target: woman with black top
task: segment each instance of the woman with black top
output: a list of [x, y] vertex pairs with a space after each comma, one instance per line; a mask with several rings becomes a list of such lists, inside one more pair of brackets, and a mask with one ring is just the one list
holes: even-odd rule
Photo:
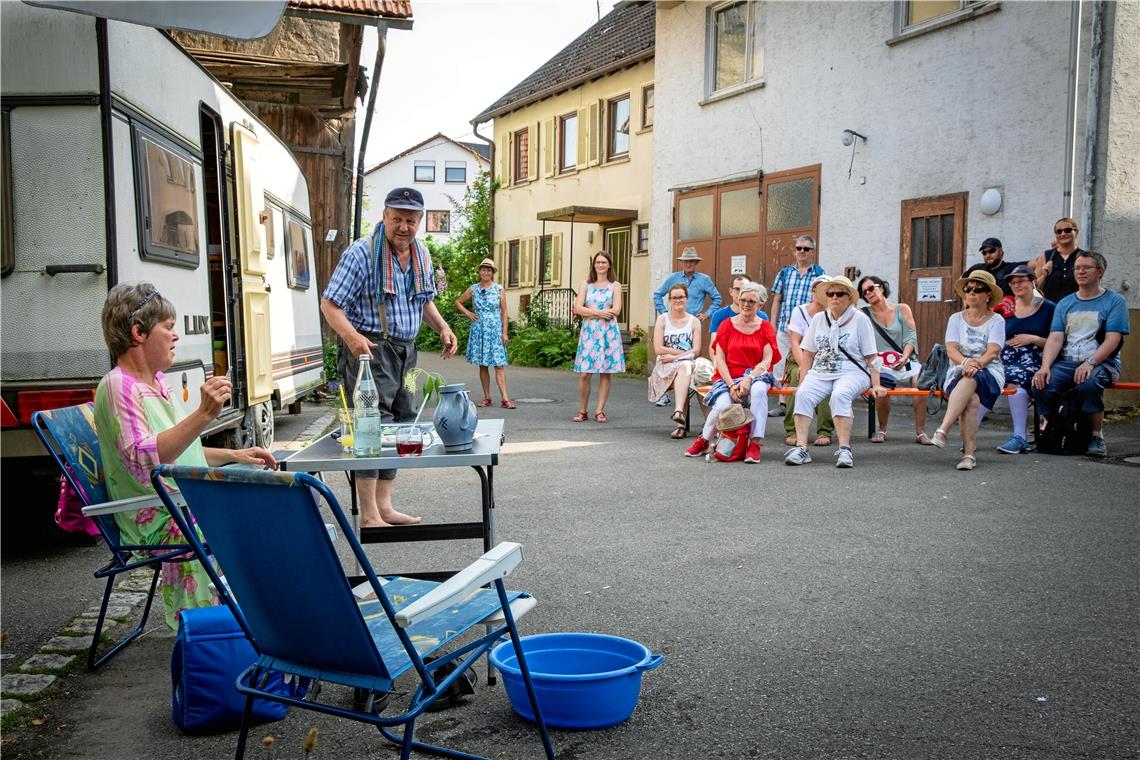
[[1057, 303], [1066, 296], [1077, 291], [1078, 287], [1074, 277], [1073, 268], [1080, 250], [1077, 244], [1078, 225], [1074, 219], [1066, 217], [1058, 220], [1054, 225], [1054, 238], [1053, 247], [1043, 252], [1033, 263], [1033, 268], [1036, 273], [1036, 286], [1047, 300]]

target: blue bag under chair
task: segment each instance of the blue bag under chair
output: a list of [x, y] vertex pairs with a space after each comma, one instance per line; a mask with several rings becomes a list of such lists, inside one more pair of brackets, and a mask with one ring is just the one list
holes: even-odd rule
[[[179, 628], [173, 650], [171, 666], [172, 686], [172, 713], [175, 724], [185, 733], [204, 733], [234, 729], [240, 726], [246, 698], [235, 689], [236, 678], [257, 660], [257, 656], [229, 608], [221, 606], [181, 610]], [[259, 722], [279, 721], [287, 715], [287, 705], [262, 699], [253, 701], [252, 718]], [[286, 694], [288, 690], [280, 673], [270, 672], [265, 687], [277, 693]]]

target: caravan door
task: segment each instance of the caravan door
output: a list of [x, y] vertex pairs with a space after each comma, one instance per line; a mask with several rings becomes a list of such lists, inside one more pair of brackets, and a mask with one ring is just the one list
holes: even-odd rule
[[250, 406], [271, 400], [273, 388], [269, 303], [269, 293], [266, 281], [267, 263], [265, 229], [261, 216], [266, 213], [263, 188], [258, 167], [259, 140], [251, 130], [235, 122], [232, 126], [232, 140], [238, 251], [240, 260], [242, 311], [242, 343], [245, 359], [246, 403]]

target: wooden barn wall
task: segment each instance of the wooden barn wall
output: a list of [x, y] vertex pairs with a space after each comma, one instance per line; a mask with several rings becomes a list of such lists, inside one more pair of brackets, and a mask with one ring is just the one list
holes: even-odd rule
[[[354, 126], [354, 119], [324, 120], [308, 107], [290, 104], [247, 102], [247, 104], [268, 127], [291, 148], [307, 181], [309, 190], [318, 285], [322, 292], [343, 250], [350, 242], [350, 221], [353, 204], [351, 184]], [[339, 230], [334, 243], [324, 242], [329, 229]]]

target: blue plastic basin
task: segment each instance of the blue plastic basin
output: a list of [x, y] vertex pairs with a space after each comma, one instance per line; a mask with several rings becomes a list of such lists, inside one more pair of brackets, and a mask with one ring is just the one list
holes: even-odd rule
[[[638, 642], [610, 635], [582, 633], [553, 633], [521, 637], [521, 644], [535, 687], [538, 703], [546, 723], [551, 727], [567, 729], [599, 729], [619, 724], [631, 716], [639, 698], [642, 672], [659, 666], [665, 659]], [[512, 642], [507, 640], [491, 652], [491, 663], [500, 671], [507, 694], [513, 708], [521, 717], [533, 721], [534, 715]]]

